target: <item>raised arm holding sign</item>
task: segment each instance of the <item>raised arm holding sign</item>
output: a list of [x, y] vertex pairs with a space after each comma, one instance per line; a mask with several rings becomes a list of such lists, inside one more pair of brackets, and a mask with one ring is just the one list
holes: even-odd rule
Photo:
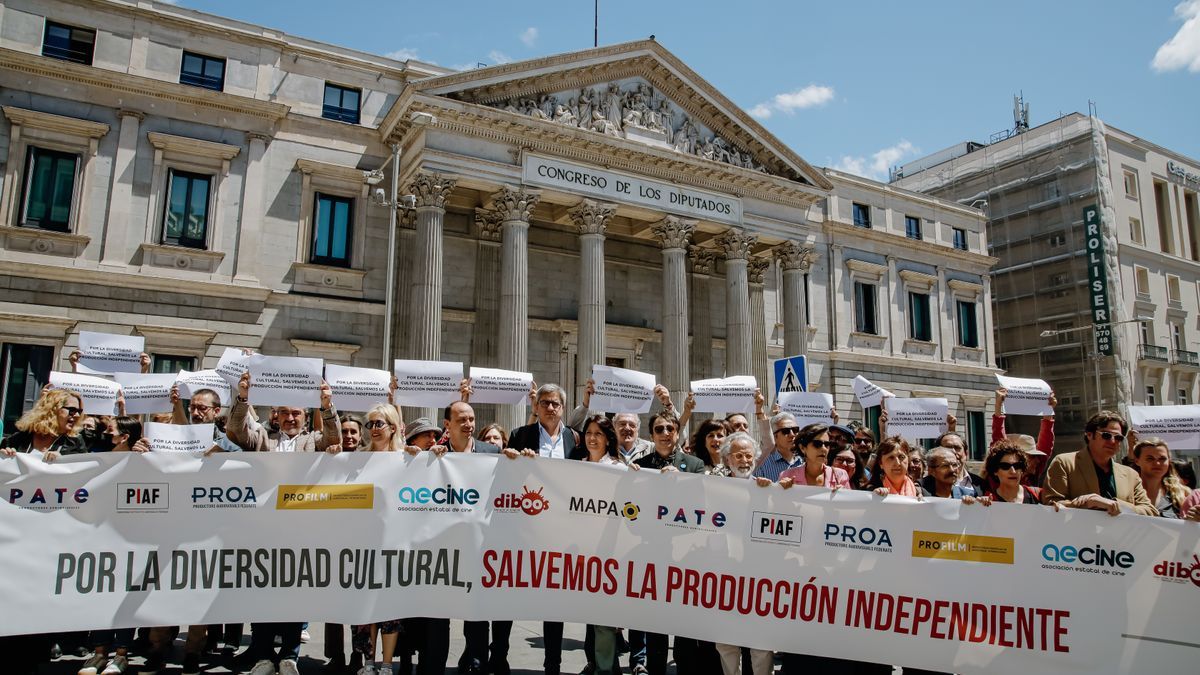
[[594, 392], [589, 399], [588, 408], [600, 412], [623, 413], [645, 413], [650, 411], [655, 385], [655, 379], [653, 375], [633, 370], [594, 364], [592, 374]]
[[333, 393], [332, 402], [337, 409], [344, 411], [367, 411], [377, 404], [388, 402], [388, 398], [392, 375], [384, 370], [343, 366], [330, 364], [325, 367], [325, 379]]
[[835, 423], [833, 398], [832, 394], [798, 391], [784, 391], [779, 394], [778, 400], [781, 411], [791, 413], [795, 416], [797, 425], [802, 428], [810, 424], [818, 423], [827, 425]]
[[82, 398], [83, 413], [87, 414], [102, 415], [111, 415], [118, 414], [117, 405], [117, 400], [120, 395], [120, 386], [113, 381], [99, 377], [74, 373], [55, 371], [50, 373], [49, 381], [53, 388], [75, 390]]
[[121, 387], [126, 407], [126, 414], [133, 415], [172, 412], [170, 393], [177, 376], [170, 373], [160, 374], [114, 373], [114, 378]]
[[887, 434], [900, 436], [912, 440], [938, 437], [948, 429], [948, 401], [944, 398], [911, 398], [903, 399], [892, 396], [886, 398], [883, 404], [888, 415], [887, 422]]
[[81, 331], [79, 335], [79, 349], [80, 355], [76, 367], [76, 371], [83, 374], [108, 374], [117, 372], [142, 373], [142, 360], [141, 356], [144, 351], [145, 338], [141, 336], [118, 335], [86, 331]]
[[308, 408], [319, 408], [323, 366], [322, 359], [297, 357], [277, 357], [254, 354], [249, 358], [249, 371], [253, 385], [249, 393], [251, 404]]
[[995, 375], [999, 385], [1006, 390], [1004, 406], [1004, 413], [1011, 415], [1032, 415], [1036, 416], [1053, 415], [1054, 411], [1049, 402], [1052, 392], [1050, 385], [1043, 380], [1037, 379], [1018, 378]]
[[394, 396], [394, 404], [418, 407], [443, 407], [461, 399], [460, 385], [463, 377], [463, 362], [453, 362], [410, 360], [396, 359], [393, 363], [393, 371], [396, 381]]
[[695, 403], [694, 412], [725, 413], [736, 413], [749, 414], [755, 411], [755, 392], [757, 385], [754, 376], [731, 376], [733, 377], [709, 379], [691, 382], [690, 387]]
[[522, 404], [527, 400], [533, 380], [531, 373], [489, 368], [473, 367], [470, 370], [471, 403]]

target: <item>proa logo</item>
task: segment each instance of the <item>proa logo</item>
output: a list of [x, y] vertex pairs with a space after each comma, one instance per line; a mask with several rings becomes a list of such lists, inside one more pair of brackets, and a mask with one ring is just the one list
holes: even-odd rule
[[773, 543], [796, 544], [801, 542], [803, 518], [795, 515], [769, 512], [753, 511], [751, 517], [751, 539], [756, 541]]
[[169, 483], [118, 483], [117, 488], [117, 512], [166, 512], [169, 507]]
[[540, 487], [535, 491], [524, 485], [522, 494], [512, 493], [502, 494], [493, 501], [494, 508], [498, 511], [505, 512], [515, 512], [519, 511], [531, 516], [538, 515], [550, 509], [550, 502], [542, 494], [543, 488]]
[[572, 496], [569, 501], [568, 509], [572, 512], [615, 518], [623, 518], [629, 521], [636, 521], [640, 514], [640, 509], [638, 505], [629, 501], [622, 503], [610, 500], [587, 498]]
[[28, 509], [39, 510], [75, 509], [88, 502], [89, 494], [87, 488], [51, 487], [37, 487], [9, 488], [8, 500], [10, 503]]
[[257, 498], [253, 486], [194, 486], [191, 495], [192, 508], [254, 508], [257, 504]]
[[880, 552], [892, 552], [893, 545], [888, 529], [855, 526], [832, 523], [826, 523], [824, 531], [824, 542], [826, 546], [857, 549]]

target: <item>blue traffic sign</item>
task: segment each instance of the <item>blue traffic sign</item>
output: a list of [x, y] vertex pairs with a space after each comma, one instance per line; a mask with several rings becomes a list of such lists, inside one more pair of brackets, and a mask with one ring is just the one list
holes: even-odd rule
[[774, 360], [774, 381], [776, 397], [780, 392], [789, 391], [808, 391], [807, 358], [802, 355]]

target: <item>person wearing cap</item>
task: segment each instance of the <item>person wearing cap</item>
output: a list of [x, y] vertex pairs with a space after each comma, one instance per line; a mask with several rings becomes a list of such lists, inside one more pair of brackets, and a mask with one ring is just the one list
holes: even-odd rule
[[[1022, 443], [1030, 462], [1027, 470], [1024, 474], [1024, 483], [1037, 486], [1042, 483], [1047, 458], [1053, 454], [1055, 438], [1055, 410], [1057, 403], [1056, 397], [1052, 390], [1047, 403], [1051, 409], [1051, 414], [1042, 416], [1036, 443], [1033, 447], [1027, 447]], [[992, 421], [992, 443], [1006, 437], [1004, 404], [1007, 394], [1006, 388], [998, 388], [995, 393], [995, 403]]]
[[405, 427], [405, 442], [409, 449], [429, 450], [435, 447], [442, 434], [442, 429], [431, 422], [430, 418], [417, 418]]
[[1081, 451], [1061, 454], [1054, 458], [1047, 469], [1043, 493], [1043, 503], [1059, 508], [1063, 506], [1105, 511], [1114, 517], [1124, 511], [1156, 517], [1159, 513], [1147, 496], [1140, 478], [1135, 470], [1113, 460], [1126, 436], [1129, 426], [1125, 419], [1113, 411], [1100, 411], [1087, 421], [1084, 434], [1085, 446]]

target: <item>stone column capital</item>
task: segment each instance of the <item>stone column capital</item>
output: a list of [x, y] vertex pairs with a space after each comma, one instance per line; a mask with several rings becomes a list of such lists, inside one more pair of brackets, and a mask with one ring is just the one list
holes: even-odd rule
[[690, 219], [683, 219], [676, 216], [667, 216], [652, 225], [651, 229], [664, 250], [677, 249], [682, 249], [686, 251], [690, 239], [698, 221]]
[[737, 228], [731, 228], [715, 240], [725, 253], [726, 260], [748, 260], [750, 256], [750, 250], [757, 241], [758, 236]]
[[397, 223], [400, 228], [412, 230], [416, 228], [417, 214], [416, 210], [409, 208], [401, 209], [397, 208]]
[[812, 247], [801, 246], [791, 240], [776, 246], [773, 250], [773, 255], [780, 263], [785, 271], [796, 270], [807, 272], [811, 265], [816, 254]]
[[712, 274], [715, 264], [717, 251], [693, 244], [689, 246], [689, 256], [692, 262], [692, 272], [698, 274]]
[[748, 270], [749, 282], [752, 284], [763, 285], [765, 278], [765, 273], [772, 263], [771, 259], [766, 257], [752, 256], [748, 259]]
[[416, 205], [417, 209], [430, 207], [444, 209], [446, 201], [457, 182], [456, 178], [438, 173], [422, 171], [415, 176], [409, 186], [409, 192], [415, 196]]
[[532, 211], [542, 195], [539, 191], [530, 190], [523, 187], [515, 187], [507, 185], [503, 185], [500, 190], [492, 195], [491, 200], [494, 209], [500, 214], [501, 222], [523, 221], [528, 224]]
[[499, 212], [493, 210], [481, 208], [475, 208], [474, 221], [478, 238], [484, 241], [497, 243], [501, 241], [502, 227], [502, 220]]
[[571, 208], [567, 212], [581, 235], [591, 234], [604, 235], [607, 225], [617, 209], [617, 204], [601, 202], [589, 199], [583, 199], [580, 203]]
[[245, 135], [247, 142], [259, 141], [266, 145], [270, 144], [273, 139], [272, 135], [254, 132], [247, 132]]
[[117, 112], [119, 117], [135, 117], [139, 122], [144, 121], [146, 114], [142, 111], [136, 109], [126, 108], [120, 108]]

